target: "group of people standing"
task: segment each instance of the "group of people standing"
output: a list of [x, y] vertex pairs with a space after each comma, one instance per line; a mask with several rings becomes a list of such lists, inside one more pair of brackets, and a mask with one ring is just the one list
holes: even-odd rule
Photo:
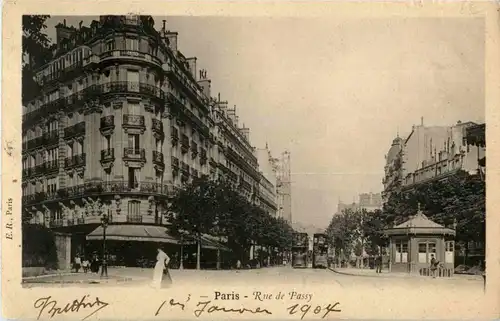
[[93, 253], [93, 254], [90, 259], [90, 260], [87, 258], [78, 254], [75, 255], [73, 266], [73, 270], [77, 273], [82, 269], [84, 273], [88, 273], [89, 271], [92, 273], [98, 274], [100, 266], [101, 266], [101, 261], [97, 253]]

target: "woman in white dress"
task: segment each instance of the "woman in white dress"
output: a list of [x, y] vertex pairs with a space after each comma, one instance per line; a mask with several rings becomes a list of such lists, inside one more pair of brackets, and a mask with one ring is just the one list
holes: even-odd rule
[[157, 260], [156, 264], [155, 265], [153, 277], [152, 286], [156, 288], [161, 288], [163, 283], [162, 283], [164, 272], [165, 270], [166, 272], [166, 279], [165, 281], [169, 283], [170, 285], [171, 281], [170, 275], [168, 271], [168, 264], [170, 260], [170, 259], [166, 253], [160, 249], [158, 249]]

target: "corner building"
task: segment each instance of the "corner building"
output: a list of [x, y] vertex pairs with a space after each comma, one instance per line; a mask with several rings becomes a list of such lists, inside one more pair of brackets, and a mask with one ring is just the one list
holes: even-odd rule
[[[162, 31], [155, 30], [153, 18], [147, 16], [101, 16], [99, 21], [93, 21], [90, 26], [70, 27], [65, 22], [56, 26], [57, 42], [53, 47], [51, 62], [37, 68], [35, 80], [39, 88], [33, 99], [23, 102], [22, 177], [23, 215], [31, 218], [31, 223], [43, 224], [68, 236], [65, 242], [66, 262], [77, 253], [85, 253], [92, 244], [87, 235], [100, 226], [103, 213], [108, 213], [110, 220], [108, 231], [111, 249], [114, 239], [128, 241], [121, 257], [134, 257], [138, 250], [129, 240], [145, 246], [139, 235], [164, 237], [162, 226], [167, 223], [164, 216], [168, 198], [176, 188], [198, 176], [209, 175], [214, 178], [222, 175], [230, 177], [245, 196], [252, 200], [258, 195], [259, 179], [258, 163], [248, 140], [248, 128], [238, 128], [236, 115], [210, 96], [210, 84], [205, 71], [196, 69], [196, 58], [186, 58], [177, 48], [177, 33], [166, 31], [164, 22]], [[139, 250], [145, 256], [155, 252], [153, 247]], [[94, 242], [95, 250], [100, 250], [101, 242]], [[103, 237], [94, 235], [96, 241]]]

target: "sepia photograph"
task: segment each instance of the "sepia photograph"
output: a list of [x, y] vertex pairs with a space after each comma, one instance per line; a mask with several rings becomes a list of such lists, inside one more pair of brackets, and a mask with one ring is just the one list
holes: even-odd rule
[[[448, 315], [451, 304], [464, 307], [464, 313], [454, 312], [449, 317], [481, 316], [486, 299], [487, 280], [486, 203], [487, 43], [484, 17], [396, 16], [355, 18], [347, 16], [186, 15], [157, 10], [165, 15], [127, 14], [58, 14], [22, 14], [19, 69], [22, 110], [18, 125], [19, 146], [10, 152], [18, 154], [20, 199], [2, 197], [22, 234], [10, 234], [3, 214], [4, 238], [20, 240], [20, 260], [10, 262], [22, 277], [13, 281], [24, 291], [40, 291], [23, 315], [43, 319], [118, 318], [113, 300], [127, 301], [135, 291], [153, 291], [148, 304], [155, 306], [147, 317], [170, 317], [167, 308], [178, 313], [192, 310], [182, 318], [229, 318], [247, 317], [307, 319], [393, 317], [401, 319], [427, 313], [426, 318]], [[195, 289], [213, 289], [188, 306]], [[363, 312], [356, 311], [354, 297], [366, 303]], [[52, 291], [70, 291], [70, 300]], [[272, 301], [285, 312], [264, 303]], [[189, 297], [167, 297], [186, 292]]]

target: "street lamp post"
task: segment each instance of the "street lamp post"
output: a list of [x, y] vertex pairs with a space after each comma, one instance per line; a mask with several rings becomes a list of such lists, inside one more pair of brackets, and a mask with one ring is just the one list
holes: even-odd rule
[[102, 218], [101, 219], [101, 224], [103, 228], [103, 255], [102, 262], [101, 277], [106, 276], [104, 277], [108, 277], [107, 266], [106, 244], [106, 230], [109, 222], [109, 218], [107, 214], [103, 214]]

